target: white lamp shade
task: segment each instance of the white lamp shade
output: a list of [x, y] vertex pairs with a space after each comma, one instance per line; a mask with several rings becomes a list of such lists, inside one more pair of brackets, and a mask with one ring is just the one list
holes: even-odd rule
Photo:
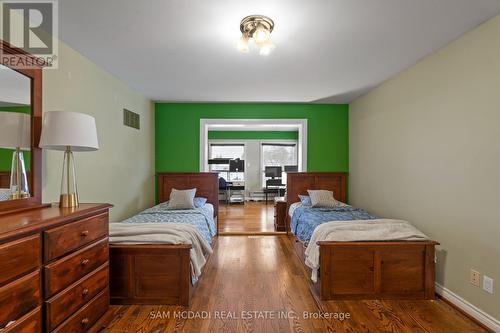
[[57, 150], [65, 150], [68, 146], [74, 151], [93, 151], [99, 149], [96, 126], [95, 118], [89, 115], [80, 113], [59, 111], [52, 111], [44, 113], [41, 137], [39, 146], [44, 149]]
[[29, 114], [13, 112], [0, 112], [0, 148], [6, 148], [11, 149], [20, 148], [24, 150], [31, 150], [31, 145], [30, 141], [31, 133], [31, 128], [30, 124], [31, 118]]

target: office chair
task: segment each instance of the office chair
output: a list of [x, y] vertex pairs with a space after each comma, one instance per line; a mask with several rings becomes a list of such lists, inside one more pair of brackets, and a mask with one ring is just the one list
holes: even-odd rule
[[226, 203], [227, 204], [229, 200], [228, 193], [228, 187], [227, 182], [223, 177], [219, 177], [219, 193], [223, 192]]

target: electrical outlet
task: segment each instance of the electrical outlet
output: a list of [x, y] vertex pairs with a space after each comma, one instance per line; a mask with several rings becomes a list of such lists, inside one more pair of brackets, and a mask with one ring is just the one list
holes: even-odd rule
[[470, 283], [475, 286], [480, 287], [480, 272], [479, 272], [475, 270], [471, 269], [470, 274]]
[[491, 294], [493, 294], [493, 286], [494, 280], [491, 278], [487, 276], [483, 276], [483, 290]]

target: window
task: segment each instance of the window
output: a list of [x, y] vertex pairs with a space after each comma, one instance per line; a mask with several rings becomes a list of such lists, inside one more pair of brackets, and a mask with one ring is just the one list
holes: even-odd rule
[[[237, 143], [211, 143], [209, 147], [209, 159], [236, 159], [238, 158], [244, 160], [245, 152], [245, 145]], [[209, 164], [209, 170], [212, 172], [218, 172], [220, 176], [228, 180], [243, 180], [243, 172], [233, 172], [229, 173], [229, 163], [225, 163], [223, 164]]]
[[[261, 143], [261, 162], [262, 184], [264, 188], [268, 177], [265, 177], [265, 167], [268, 166], [294, 166], [298, 164], [297, 147], [297, 143]], [[286, 185], [286, 173], [282, 171], [282, 183]]]
[[244, 144], [219, 144], [212, 143], [210, 146], [209, 159], [220, 158], [224, 158], [235, 159], [237, 158], [244, 159], [244, 154], [245, 148]]

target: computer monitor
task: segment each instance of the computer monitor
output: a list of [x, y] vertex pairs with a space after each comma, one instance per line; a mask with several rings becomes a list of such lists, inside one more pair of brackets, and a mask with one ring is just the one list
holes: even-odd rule
[[284, 171], [287, 172], [298, 172], [298, 166], [296, 165], [286, 165], [288, 166], [284, 166]]
[[244, 160], [242, 160], [238, 158], [239, 159], [230, 160], [229, 163], [229, 171], [232, 172], [244, 172]]
[[281, 178], [282, 171], [282, 167], [280, 166], [266, 166], [265, 169], [265, 175], [266, 177], [277, 178]]

